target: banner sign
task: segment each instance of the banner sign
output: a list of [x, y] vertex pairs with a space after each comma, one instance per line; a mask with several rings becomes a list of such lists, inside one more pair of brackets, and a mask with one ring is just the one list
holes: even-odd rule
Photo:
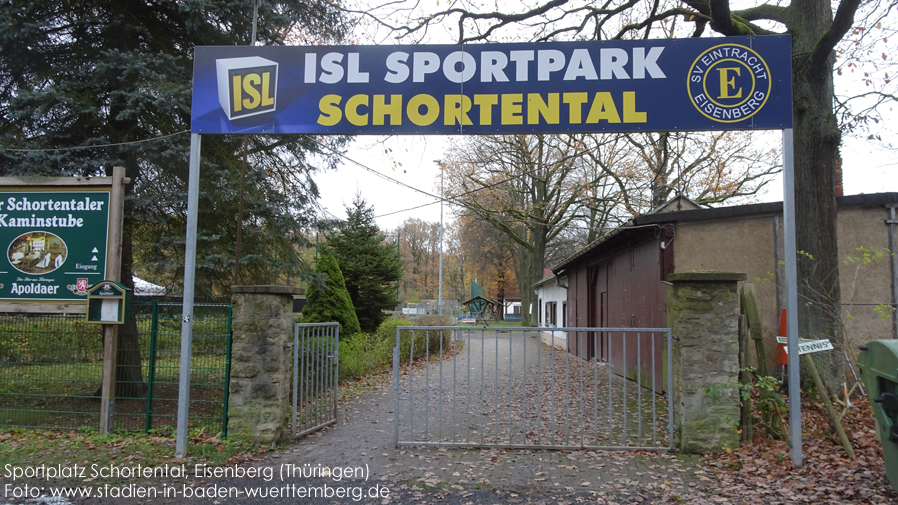
[[[799, 353], [801, 355], [818, 352], [829, 350], [833, 350], [834, 348], [828, 339], [816, 340], [799, 339], [798, 343]], [[786, 337], [777, 337], [777, 342], [780, 344], [787, 344], [788, 340]], [[784, 350], [788, 355], [788, 346]]]
[[86, 301], [87, 287], [106, 278], [106, 263], [109, 234], [109, 218], [110, 190], [48, 190], [39, 191], [11, 190], [0, 191], [0, 244], [6, 247], [6, 265], [0, 264], [0, 300], [13, 301]]
[[767, 129], [792, 128], [791, 41], [788, 36], [761, 36], [621, 41], [449, 45], [376, 46], [204, 46], [196, 47], [191, 132], [200, 134], [251, 133], [292, 134], [485, 134]]

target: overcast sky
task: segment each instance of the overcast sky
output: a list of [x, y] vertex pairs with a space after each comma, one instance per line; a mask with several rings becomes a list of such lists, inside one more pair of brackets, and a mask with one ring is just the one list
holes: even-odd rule
[[[378, 225], [383, 229], [394, 229], [407, 218], [414, 217], [433, 222], [440, 221], [440, 204], [433, 197], [414, 191], [410, 187], [432, 194], [439, 193], [439, 172], [435, 161], [443, 158], [448, 136], [402, 136], [387, 138], [360, 135], [346, 156], [355, 162], [344, 161], [338, 170], [319, 175], [316, 179], [321, 191], [321, 206], [334, 216], [345, 218], [344, 207], [350, 203], [358, 191], [369, 204], [374, 205]], [[898, 192], [898, 150], [879, 147], [883, 145], [898, 146], [898, 110], [893, 106], [879, 108], [884, 120], [874, 127], [873, 133], [881, 136], [882, 142], [864, 140], [866, 132], [843, 138], [842, 154], [844, 191], [846, 195], [863, 193]], [[857, 69], [836, 77], [837, 93], [846, 94], [852, 89], [867, 91], [862, 82], [863, 72]], [[782, 180], [779, 176], [758, 199], [758, 201], [782, 201]], [[433, 43], [451, 43], [456, 35], [441, 25], [429, 32], [428, 38]], [[390, 182], [371, 173], [354, 162], [402, 183]], [[452, 218], [448, 207], [444, 209], [446, 220]], [[375, 41], [380, 44], [388, 43], [391, 37]], [[774, 141], [778, 141], [781, 135], [774, 133]]]
[[[345, 218], [344, 207], [351, 203], [357, 191], [370, 204], [374, 205], [378, 226], [387, 230], [395, 229], [403, 220], [414, 217], [431, 222], [440, 222], [440, 205], [434, 198], [374, 175], [355, 163], [344, 161], [339, 169], [316, 177], [322, 196], [320, 203], [327, 211], [341, 219]], [[366, 136], [357, 138], [347, 157], [377, 172], [409, 186], [434, 195], [439, 193], [439, 172], [435, 161], [443, 158], [447, 137], [425, 136], [384, 138]], [[898, 192], [898, 153], [877, 147], [877, 143], [853, 138], [845, 139], [842, 147], [844, 187], [845, 195], [864, 193]], [[782, 199], [782, 180], [778, 177], [757, 201], [778, 201]], [[452, 217], [449, 208], [444, 207], [444, 216], [447, 221]], [[384, 151], [388, 148], [392, 149], [391, 154]]]

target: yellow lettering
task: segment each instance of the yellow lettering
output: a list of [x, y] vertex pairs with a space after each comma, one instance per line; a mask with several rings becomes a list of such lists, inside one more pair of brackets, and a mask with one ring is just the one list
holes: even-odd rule
[[474, 103], [480, 108], [479, 123], [481, 125], [492, 125], [492, 107], [498, 104], [498, 96], [494, 94], [488, 95], [479, 94], [474, 96]]
[[385, 103], [385, 95], [374, 95], [373, 114], [373, 125], [384, 125], [384, 117], [390, 115], [390, 126], [396, 126], [401, 125], [402, 121], [402, 95], [390, 95], [391, 103]]
[[742, 98], [742, 89], [738, 88], [738, 93], [734, 95], [729, 94], [731, 87], [735, 89], [735, 77], [731, 78], [729, 76], [729, 71], [734, 71], [737, 76], [741, 75], [741, 69], [738, 67], [730, 67], [726, 68], [719, 68], [717, 69], [720, 75], [720, 92], [719, 99], [723, 99]]
[[262, 75], [262, 106], [270, 106], [274, 104], [274, 98], [271, 92], [271, 81], [270, 83], [271, 73], [269, 72], [264, 72]]
[[351, 97], [347, 100], [345, 111], [346, 119], [352, 124], [356, 126], [367, 126], [368, 122], [368, 114], [358, 114], [358, 106], [368, 106], [368, 95], [363, 95], [359, 94]]
[[523, 124], [522, 110], [523, 94], [503, 94], [501, 97], [501, 125], [518, 125]]
[[636, 92], [628, 91], [623, 93], [624, 123], [647, 123], [647, 116], [645, 112], [637, 112], [635, 103], [636, 99]]
[[594, 99], [586, 121], [588, 123], [597, 123], [601, 120], [605, 120], [611, 123], [620, 123], [620, 118], [610, 93], [608, 92], [597, 92]]
[[253, 73], [251, 74], [247, 74], [243, 79], [243, 89], [249, 97], [249, 98], [243, 100], [243, 107], [247, 109], [253, 109], [259, 106], [261, 102], [261, 95], [255, 86], [261, 84], [261, 77], [257, 74]]
[[342, 99], [339, 95], [330, 94], [322, 97], [319, 103], [319, 109], [321, 113], [317, 121], [320, 124], [324, 126], [334, 126], [338, 124], [342, 118], [342, 113], [339, 106]]
[[[407, 110], [407, 114], [412, 123], [418, 126], [428, 126], [436, 121], [439, 115], [439, 102], [432, 96], [424, 94], [420, 94], [411, 98], [408, 103]], [[426, 112], [422, 115], [419, 110], [421, 106], [426, 107]]]
[[233, 77], [233, 97], [234, 101], [233, 106], [233, 112], [240, 112], [242, 109], [242, 91], [241, 78], [238, 74]]
[[588, 101], [588, 94], [584, 92], [579, 92], [575, 93], [563, 93], [563, 102], [569, 105], [569, 124], [580, 124], [582, 121], [582, 105]]
[[444, 125], [451, 126], [456, 124], [469, 125], [473, 124], [469, 118], [468, 114], [472, 106], [471, 99], [464, 95], [444, 95]]
[[560, 93], [548, 93], [549, 104], [545, 102], [540, 94], [536, 93], [528, 94], [528, 106], [527, 110], [528, 124], [539, 124], [539, 119], [541, 115], [547, 124], [558, 124], [560, 110], [559, 103]]

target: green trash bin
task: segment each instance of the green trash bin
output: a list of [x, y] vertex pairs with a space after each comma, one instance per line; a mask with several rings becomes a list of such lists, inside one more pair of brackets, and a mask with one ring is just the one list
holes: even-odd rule
[[877, 429], [882, 446], [887, 475], [893, 488], [898, 490], [898, 340], [877, 340], [860, 347], [861, 352], [858, 361], [864, 383], [867, 387], [869, 397], [872, 399], [872, 407]]

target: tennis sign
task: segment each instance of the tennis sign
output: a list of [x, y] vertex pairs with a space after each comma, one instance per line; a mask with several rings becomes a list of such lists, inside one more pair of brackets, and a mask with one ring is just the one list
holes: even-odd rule
[[767, 36], [623, 41], [462, 45], [260, 47], [256, 46], [196, 47], [191, 131], [195, 133], [448, 134], [556, 133], [691, 130], [773, 129], [792, 127], [790, 38], [786, 36]]
[[[835, 349], [828, 339], [815, 340], [799, 339], [798, 343], [799, 355], [814, 353], [829, 350]], [[784, 345], [788, 343], [788, 339], [785, 337], [777, 337], [777, 342]], [[788, 354], [788, 347], [784, 347], [784, 351]]]

